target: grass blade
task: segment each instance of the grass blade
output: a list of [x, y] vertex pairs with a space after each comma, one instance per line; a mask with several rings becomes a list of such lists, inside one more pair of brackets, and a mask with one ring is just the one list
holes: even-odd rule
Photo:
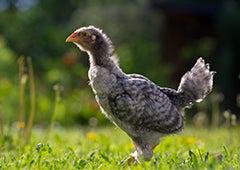
[[35, 87], [34, 78], [34, 74], [31, 58], [29, 57], [28, 56], [27, 61], [28, 66], [30, 81], [30, 113], [27, 126], [24, 136], [24, 145], [26, 145], [28, 141], [31, 131], [33, 123], [35, 112]]
[[45, 137], [44, 142], [46, 142], [48, 138], [48, 134], [49, 134], [52, 128], [54, 121], [55, 121], [59, 106], [59, 102], [61, 101], [61, 96], [60, 94], [63, 89], [63, 88], [64, 87], [59, 84], [55, 84], [53, 88], [55, 92], [55, 104], [54, 111], [52, 117], [47, 133]]
[[190, 150], [189, 151], [190, 161], [192, 162], [194, 167], [197, 168], [198, 167], [198, 163], [196, 155]]
[[24, 56], [22, 56], [18, 59], [19, 69], [19, 76], [20, 80], [19, 85], [20, 86], [19, 93], [20, 93], [19, 96], [19, 106], [20, 104], [19, 113], [19, 123], [18, 128], [19, 128], [17, 136], [16, 146], [18, 146], [20, 142], [21, 134], [23, 127], [24, 129], [25, 122], [24, 124], [25, 120], [25, 112], [24, 103], [25, 99], [24, 101], [25, 95], [25, 88], [27, 80], [27, 76], [28, 75], [24, 74], [24, 65], [25, 61]]

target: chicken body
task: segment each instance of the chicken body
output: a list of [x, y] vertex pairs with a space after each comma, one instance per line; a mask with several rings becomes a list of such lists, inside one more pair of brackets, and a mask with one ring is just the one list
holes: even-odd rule
[[117, 126], [127, 133], [132, 140], [134, 144], [136, 151], [132, 156], [139, 162], [141, 154], [145, 160], [150, 160], [153, 155], [153, 148], [159, 144], [161, 138], [167, 135], [177, 133], [183, 130], [185, 121], [184, 116], [184, 108], [191, 105], [194, 102], [199, 102], [211, 91], [213, 82], [213, 72], [210, 71], [208, 64], [205, 64], [203, 59], [199, 58], [193, 68], [182, 77], [179, 87], [177, 91], [169, 88], [161, 88], [142, 75], [134, 74], [125, 74], [120, 68], [115, 57], [110, 57], [113, 50], [110, 39], [98, 29], [92, 26], [77, 29], [66, 41], [69, 42], [74, 42], [82, 51], [86, 51], [89, 55], [90, 63], [90, 67], [88, 75], [92, 89], [96, 97], [96, 99], [102, 111], [106, 116], [110, 120]]

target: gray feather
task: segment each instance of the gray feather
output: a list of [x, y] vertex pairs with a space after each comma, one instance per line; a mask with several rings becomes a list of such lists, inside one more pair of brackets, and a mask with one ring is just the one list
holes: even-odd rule
[[180, 95], [183, 101], [183, 106], [187, 106], [192, 104], [194, 102], [201, 102], [212, 89], [213, 83], [213, 77], [215, 73], [214, 71], [210, 71], [210, 69], [209, 64], [205, 64], [204, 60], [201, 58], [199, 58], [196, 63], [191, 70], [186, 73], [181, 79], [181, 81], [177, 91]]

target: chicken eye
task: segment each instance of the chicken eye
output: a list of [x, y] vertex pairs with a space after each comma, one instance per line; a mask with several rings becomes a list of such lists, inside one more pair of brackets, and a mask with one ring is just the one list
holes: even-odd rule
[[83, 32], [82, 35], [83, 37], [87, 37], [87, 33], [85, 32]]

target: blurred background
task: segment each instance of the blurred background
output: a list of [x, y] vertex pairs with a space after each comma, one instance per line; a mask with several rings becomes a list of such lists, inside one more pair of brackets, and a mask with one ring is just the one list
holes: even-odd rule
[[[233, 113], [239, 117], [240, 112], [240, 3], [236, 0], [170, 0], [118, 0], [114, 1], [106, 0], [89, 0], [83, 1], [71, 0], [67, 1], [63, 0], [0, 0], [0, 106], [1, 120], [7, 124], [11, 124], [19, 120], [19, 56], [31, 56], [33, 64], [36, 94], [36, 111], [34, 123], [44, 126], [49, 124], [54, 111], [55, 95], [53, 87], [56, 83], [63, 86], [56, 116], [56, 121], [62, 126], [69, 126], [74, 124], [95, 126], [109, 124], [108, 120], [101, 114], [88, 83], [87, 71], [89, 66], [87, 54], [82, 52], [72, 43], [65, 43], [65, 39], [76, 29], [83, 26], [93, 25], [102, 29], [111, 39], [115, 47], [115, 52], [120, 59], [120, 65], [125, 73], [141, 73], [157, 84], [163, 87], [170, 87], [176, 89], [182, 75], [192, 67], [200, 55], [211, 65], [211, 69], [217, 72], [214, 78], [214, 90], [204, 101], [186, 110], [187, 123], [199, 126], [221, 125], [224, 120], [224, 113], [229, 112]], [[25, 119], [28, 119], [30, 98], [28, 81], [25, 88], [24, 104], [25, 108]], [[23, 72], [28, 76], [28, 70], [26, 64]]]

